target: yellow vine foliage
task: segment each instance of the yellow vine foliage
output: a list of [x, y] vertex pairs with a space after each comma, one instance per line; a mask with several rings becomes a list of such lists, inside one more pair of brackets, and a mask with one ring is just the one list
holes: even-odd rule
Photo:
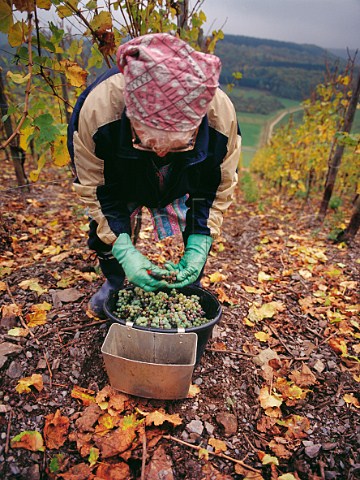
[[[346, 75], [339, 75], [334, 82], [317, 85], [314, 97], [303, 102], [304, 113], [302, 123], [295, 126], [291, 118], [287, 125], [277, 130], [271, 139], [270, 144], [257, 152], [251, 164], [251, 170], [263, 178], [264, 184], [271, 188], [278, 187], [289, 195], [317, 192], [323, 189], [327, 175], [329, 157], [336, 145], [336, 133], [341, 129], [351, 93], [348, 87], [350, 78]], [[355, 195], [359, 183], [360, 167], [360, 157], [354, 147], [346, 147], [336, 182], [336, 192], [347, 193], [351, 196]]]

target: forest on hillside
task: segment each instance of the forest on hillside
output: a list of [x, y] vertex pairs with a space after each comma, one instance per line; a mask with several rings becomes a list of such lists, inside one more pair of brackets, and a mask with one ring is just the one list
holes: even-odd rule
[[222, 69], [221, 82], [225, 84], [234, 82], [233, 72], [241, 72], [242, 76], [239, 84], [243, 87], [248, 87], [272, 93], [274, 95], [295, 100], [302, 100], [309, 97], [315, 86], [323, 81], [326, 72], [344, 64], [344, 61], [327, 51], [319, 47], [311, 45], [303, 45], [287, 42], [232, 35], [225, 35], [224, 39], [216, 45], [216, 54], [221, 58], [223, 67]]

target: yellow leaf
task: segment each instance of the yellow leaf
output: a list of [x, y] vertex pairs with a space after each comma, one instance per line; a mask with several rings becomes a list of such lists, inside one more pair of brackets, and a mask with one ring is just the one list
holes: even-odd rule
[[251, 327], [255, 326], [255, 323], [250, 321], [246, 316], [243, 321], [243, 323], [247, 326]]
[[348, 404], [352, 404], [353, 405], [357, 408], [360, 408], [360, 404], [358, 399], [351, 393], [352, 394], [345, 394], [343, 397], [344, 401]]
[[197, 396], [200, 392], [200, 387], [198, 385], [194, 384], [191, 384], [189, 390], [187, 397], [188, 398], [193, 398]]
[[244, 290], [249, 293], [260, 294], [264, 293], [265, 292], [261, 289], [250, 286], [243, 285]]
[[61, 167], [66, 165], [70, 162], [70, 158], [67, 147], [67, 142], [66, 137], [67, 136], [63, 135], [62, 136], [58, 136], [54, 142], [53, 143], [51, 148], [53, 161], [54, 165]]
[[46, 324], [47, 320], [47, 316], [46, 311], [42, 310], [37, 311], [32, 313], [28, 313], [26, 316], [27, 325], [29, 328], [33, 328], [33, 327]]
[[51, 0], [36, 0], [36, 3], [37, 7], [43, 9], [48, 10], [50, 9], [52, 4]]
[[6, 33], [8, 33], [9, 29], [13, 23], [12, 8], [12, 3], [5, 0], [0, 0], [0, 31]]
[[223, 281], [228, 277], [226, 276], [221, 273], [217, 271], [218, 272], [212, 273], [214, 274], [209, 275], [209, 278], [211, 283], [215, 283]]
[[293, 474], [289, 473], [285, 473], [287, 474], [284, 474], [278, 477], [278, 480], [298, 480], [298, 475], [296, 478]]
[[8, 34], [8, 40], [9, 44], [13, 47], [17, 47], [21, 45], [24, 41], [28, 30], [27, 25], [22, 21], [18, 21], [10, 27]]
[[269, 455], [270, 454], [265, 454], [261, 460], [263, 465], [273, 464], [275, 465], [279, 465], [279, 462], [277, 457]]
[[52, 305], [45, 301], [39, 304], [35, 304], [31, 306], [31, 311], [35, 312], [42, 311], [50, 311], [52, 307]]
[[29, 72], [27, 75], [23, 76], [21, 74], [17, 74], [10, 71], [8, 71], [7, 74], [7, 78], [8, 78], [13, 82], [17, 84], [21, 84], [25, 83], [29, 80], [30, 76]]
[[61, 19], [67, 17], [74, 15], [75, 15], [75, 13], [78, 9], [78, 0], [68, 0], [68, 2], [69, 6], [62, 5], [57, 7], [57, 12], [59, 16]]
[[90, 24], [93, 30], [97, 30], [100, 28], [103, 30], [108, 30], [112, 28], [112, 20], [111, 13], [107, 11], [103, 11], [98, 14], [94, 16]]
[[79, 386], [75, 385], [72, 391], [71, 392], [71, 397], [78, 399], [86, 406], [90, 405], [90, 404], [95, 402], [95, 398], [93, 395], [95, 392], [92, 390], [86, 389]]
[[224, 441], [213, 438], [210, 438], [208, 442], [208, 444], [213, 447], [214, 447], [215, 453], [225, 452], [228, 448], [225, 442]]
[[47, 290], [42, 288], [39, 284], [38, 281], [38, 279], [34, 278], [30, 278], [32, 279], [25, 280], [19, 283], [19, 287], [25, 290], [29, 289], [29, 290], [37, 292], [40, 295], [46, 292]]
[[179, 415], [177, 414], [170, 415], [161, 410], [156, 410], [156, 411], [149, 413], [146, 417], [146, 424], [149, 425], [153, 423], [156, 426], [162, 425], [165, 421], [167, 421], [175, 426], [181, 425], [182, 421]]
[[261, 270], [258, 274], [258, 281], [261, 282], [270, 281], [274, 279], [269, 275], [262, 271]]
[[261, 331], [254, 334], [256, 335], [254, 335], [259, 341], [263, 342], [267, 342], [269, 339], [271, 335], [265, 332]]
[[271, 395], [267, 386], [263, 386], [260, 391], [259, 399], [262, 408], [265, 409], [272, 407], [280, 407], [282, 403], [282, 401], [280, 397], [275, 394]]
[[258, 322], [266, 318], [271, 318], [279, 311], [284, 311], [284, 305], [280, 302], [275, 301], [264, 304], [258, 309], [254, 304], [250, 308], [248, 314], [249, 319], [254, 322]]
[[61, 248], [59, 245], [55, 246], [56, 245], [51, 245], [49, 246], [44, 248], [42, 252], [45, 255], [56, 255], [60, 253], [61, 249]]
[[80, 67], [77, 63], [65, 60], [60, 62], [60, 64], [64, 69], [66, 77], [72, 86], [77, 87], [81, 87], [86, 85], [86, 81], [88, 73]]
[[301, 269], [300, 271], [299, 269], [299, 273], [304, 279], [308, 279], [312, 277], [312, 273], [309, 270], [305, 269]]
[[206, 449], [202, 448], [201, 447], [198, 451], [199, 460], [200, 459], [208, 460], [209, 458], [209, 453]]
[[30, 126], [24, 127], [26, 128], [21, 129], [20, 134], [20, 147], [25, 151], [27, 150], [29, 142], [29, 137], [33, 134], [34, 130], [34, 127]]
[[21, 394], [22, 393], [30, 393], [31, 391], [30, 386], [32, 386], [36, 388], [39, 392], [43, 390], [43, 382], [42, 375], [40, 374], [34, 374], [30, 377], [25, 377], [20, 379], [17, 384], [16, 389], [17, 393]]
[[0, 281], [0, 291], [5, 291], [7, 290], [6, 283], [2, 281]]
[[10, 329], [7, 333], [7, 335], [17, 337], [25, 337], [29, 334], [29, 330], [24, 328], [17, 327]]

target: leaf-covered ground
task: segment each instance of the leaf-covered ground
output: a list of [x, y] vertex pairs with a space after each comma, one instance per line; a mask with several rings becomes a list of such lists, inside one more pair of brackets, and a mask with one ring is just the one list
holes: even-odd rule
[[[311, 226], [315, 211], [303, 203], [288, 203], [275, 195], [257, 205], [244, 203], [241, 193], [226, 216], [222, 236], [215, 244], [207, 265], [203, 286], [217, 295], [223, 305], [223, 315], [193, 376], [189, 398], [177, 401], [148, 400], [125, 395], [110, 388], [101, 353], [101, 347], [109, 327], [108, 323], [91, 317], [87, 312], [88, 299], [102, 283], [94, 257], [86, 246], [87, 218], [72, 189], [70, 175], [51, 172], [28, 192], [15, 188], [11, 167], [5, 161], [2, 176], [0, 243], [0, 295], [1, 315], [0, 338], [0, 477], [4, 479], [213, 479], [356, 479], [360, 473], [359, 383], [360, 379], [359, 273], [360, 262], [359, 239], [350, 247], [327, 240], [331, 222], [322, 229]], [[137, 246], [156, 262], [179, 258], [182, 247], [177, 238], [154, 244], [149, 220], [145, 217]]]

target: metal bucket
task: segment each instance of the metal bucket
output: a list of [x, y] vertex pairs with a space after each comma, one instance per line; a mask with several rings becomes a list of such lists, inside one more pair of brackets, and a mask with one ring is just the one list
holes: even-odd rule
[[136, 329], [130, 326], [113, 323], [110, 328], [101, 349], [110, 383], [113, 388], [132, 395], [148, 398], [167, 400], [185, 398], [188, 394], [196, 359], [197, 343], [197, 335], [193, 333], [161, 333]]
[[[177, 290], [187, 296], [192, 295], [197, 295], [201, 305], [209, 322], [197, 327], [186, 328], [184, 333], [195, 333], [197, 336], [197, 341], [196, 364], [199, 363], [204, 352], [208, 341], [211, 337], [214, 326], [220, 321], [222, 313], [222, 308], [217, 298], [210, 292], [200, 287], [191, 285]], [[111, 293], [104, 303], [104, 310], [108, 318], [114, 323], [122, 325], [130, 325], [126, 322], [127, 321], [116, 316], [115, 312], [118, 295], [117, 291]], [[174, 334], [179, 333], [179, 329], [169, 329], [165, 330], [160, 328], [144, 327], [129, 323], [137, 330], [155, 332], [163, 334]], [[163, 291], [169, 291], [166, 289], [160, 289]], [[127, 287], [131, 289], [132, 287]]]

